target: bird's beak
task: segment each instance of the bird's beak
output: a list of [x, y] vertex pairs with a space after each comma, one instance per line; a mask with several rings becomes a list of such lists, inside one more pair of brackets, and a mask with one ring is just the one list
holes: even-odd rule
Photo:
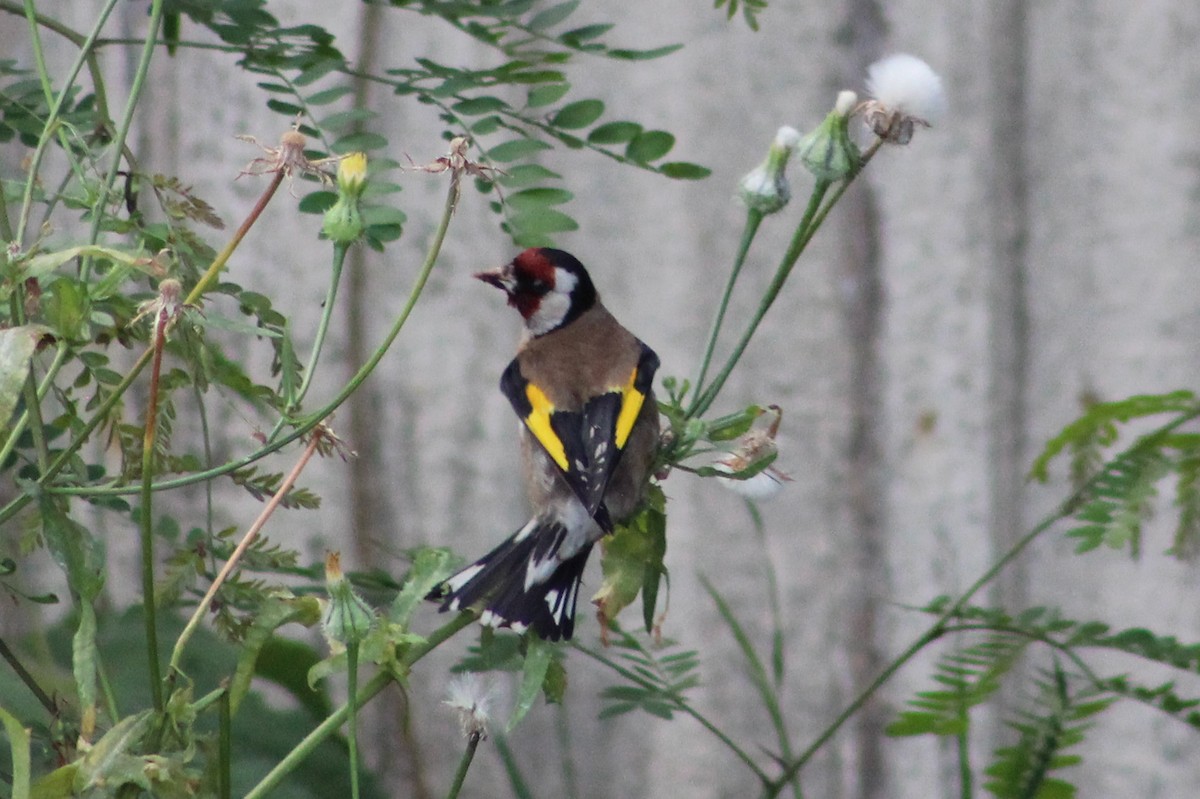
[[516, 283], [513, 277], [511, 265], [504, 266], [479, 272], [474, 275], [474, 277], [497, 288], [509, 292]]

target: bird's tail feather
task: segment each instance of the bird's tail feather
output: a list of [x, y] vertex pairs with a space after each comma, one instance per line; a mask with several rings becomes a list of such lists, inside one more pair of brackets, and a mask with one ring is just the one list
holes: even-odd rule
[[486, 626], [509, 627], [520, 633], [532, 628], [540, 637], [550, 640], [570, 639], [573, 633], [577, 600], [583, 572], [593, 544], [587, 543], [578, 552], [560, 563], [557, 558], [559, 548], [563, 543], [566, 531], [561, 522], [535, 519], [486, 555], [448, 579], [430, 598], [441, 601], [440, 611], [474, 608], [481, 610], [480, 622]]

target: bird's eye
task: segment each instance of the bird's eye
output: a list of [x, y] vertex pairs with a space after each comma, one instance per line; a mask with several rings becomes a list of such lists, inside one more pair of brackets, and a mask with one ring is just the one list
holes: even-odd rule
[[529, 287], [534, 293], [543, 294], [549, 291], [549, 285], [544, 280], [538, 279], [534, 279], [529, 283]]

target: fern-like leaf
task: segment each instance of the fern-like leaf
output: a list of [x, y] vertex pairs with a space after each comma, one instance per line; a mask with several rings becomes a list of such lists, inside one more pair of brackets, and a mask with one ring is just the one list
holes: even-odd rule
[[1065, 427], [1060, 433], [1049, 441], [1043, 451], [1035, 460], [1031, 468], [1030, 477], [1042, 482], [1049, 480], [1049, 463], [1063, 452], [1069, 450], [1075, 453], [1077, 459], [1087, 448], [1108, 446], [1116, 442], [1118, 436], [1117, 423], [1126, 423], [1134, 419], [1167, 413], [1188, 413], [1196, 410], [1197, 400], [1196, 395], [1188, 390], [1156, 395], [1140, 395], [1113, 402], [1099, 402], [1089, 405], [1081, 417]]
[[1000, 687], [1003, 676], [1008, 673], [1024, 652], [1030, 639], [1023, 636], [1000, 632], [989, 635], [980, 643], [944, 654], [937, 664], [932, 678], [940, 687], [920, 692], [907, 703], [910, 709], [903, 711], [886, 729], [887, 734], [896, 737], [930, 734], [940, 736], [957, 735], [965, 732], [969, 721], [968, 715], [971, 708], [984, 702]]
[[614, 623], [611, 628], [615, 635], [611, 643], [625, 663], [614, 668], [627, 679], [628, 684], [611, 686], [603, 690], [601, 696], [607, 703], [599, 718], [607, 718], [639, 709], [657, 717], [669, 720], [684, 701], [685, 692], [699, 683], [699, 656], [695, 650], [671, 650], [677, 645], [672, 641], [664, 641], [652, 650], [637, 637], [621, 629]]
[[1077, 793], [1073, 785], [1051, 773], [1082, 762], [1080, 756], [1064, 754], [1065, 750], [1082, 742], [1086, 725], [1082, 720], [1106, 708], [1111, 702], [1104, 699], [1093, 701], [1091, 696], [1072, 697], [1066, 673], [1056, 664], [1052, 674], [1039, 681], [1039, 694], [1035, 702], [1036, 711], [1022, 712], [1008, 725], [1019, 734], [1015, 744], [996, 749], [994, 762], [984, 772], [990, 778], [984, 788], [1000, 799], [1069, 799]]
[[1157, 484], [1170, 470], [1170, 461], [1152, 441], [1145, 441], [1141, 444], [1120, 454], [1109, 462], [1102, 472], [1093, 479], [1088, 497], [1074, 517], [1084, 525], [1067, 532], [1068, 536], [1078, 539], [1076, 553], [1084, 553], [1105, 545], [1114, 549], [1129, 548], [1132, 556], [1137, 557], [1141, 552], [1141, 526], [1151, 512], [1153, 501], [1157, 495]]

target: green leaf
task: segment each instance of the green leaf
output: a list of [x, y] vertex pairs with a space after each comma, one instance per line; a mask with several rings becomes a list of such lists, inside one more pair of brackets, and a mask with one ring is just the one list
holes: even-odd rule
[[154, 717], [153, 710], [145, 710], [137, 714], [126, 717], [113, 726], [81, 759], [74, 783], [74, 790], [79, 793], [84, 793], [95, 787], [103, 786], [115, 796], [119, 787], [130, 780], [125, 779], [126, 756], [139, 745], [143, 737], [149, 730]]
[[243, 640], [236, 669], [229, 688], [231, 711], [235, 714], [250, 687], [251, 680], [257, 675], [256, 665], [261, 652], [279, 627], [294, 622], [310, 627], [318, 623], [321, 617], [320, 607], [315, 597], [297, 597], [285, 593], [267, 597], [259, 606], [252, 623]]
[[449, 550], [442, 548], [423, 548], [412, 554], [412, 565], [399, 592], [394, 600], [388, 613], [388, 619], [406, 630], [416, 608], [420, 606], [431, 591], [453, 573], [458, 560]]
[[629, 158], [639, 163], [647, 163], [662, 157], [671, 150], [675, 142], [674, 136], [668, 132], [659, 130], [653, 130], [640, 133], [627, 145], [625, 154]]
[[565, 32], [559, 35], [559, 40], [570, 46], [578, 46], [583, 42], [599, 37], [606, 33], [614, 27], [614, 24], [602, 23], [576, 28]]
[[499, 98], [488, 96], [464, 99], [453, 105], [452, 109], [456, 112], [463, 115], [472, 116], [494, 112], [508, 108], [508, 104]]
[[563, 97], [570, 89], [570, 84], [563, 82], [540, 86], [530, 90], [527, 97], [526, 105], [531, 108], [541, 107], [555, 103]]
[[518, 691], [515, 705], [506, 726], [506, 733], [510, 732], [526, 715], [541, 692], [553, 659], [553, 645], [537, 636], [530, 636], [527, 640], [528, 648], [525, 656], [521, 681]]
[[704, 179], [711, 175], [711, 169], [697, 164], [686, 162], [668, 162], [660, 165], [659, 170], [662, 174], [673, 179], [694, 180]]
[[519, 212], [508, 219], [509, 224], [515, 229], [527, 234], [542, 234], [573, 231], [578, 229], [578, 223], [571, 217], [559, 211], [548, 208], [543, 208], [538, 210]]
[[11, 799], [30, 799], [31, 775], [30, 744], [30, 732], [16, 718], [0, 707], [0, 722], [4, 727], [9, 744], [11, 756]]
[[386, 137], [376, 133], [365, 131], [359, 131], [341, 137], [335, 140], [331, 146], [333, 151], [338, 154], [344, 154], [359, 151], [365, 152], [387, 147], [389, 142]]
[[0, 430], [6, 429], [24, 387], [31, 360], [39, 342], [50, 333], [50, 329], [40, 325], [26, 325], [0, 330]]
[[319, 126], [323, 129], [329, 131], [336, 131], [353, 127], [359, 124], [374, 118], [377, 114], [370, 109], [362, 108], [356, 108], [332, 114], [318, 121]]
[[539, 164], [519, 164], [506, 169], [507, 174], [499, 176], [499, 182], [504, 186], [514, 188], [553, 179], [561, 179], [560, 175]]
[[647, 50], [619, 49], [609, 50], [607, 54], [611, 57], [624, 60], [650, 60], [660, 58], [680, 50], [684, 46], [681, 44], [675, 44]]
[[283, 101], [272, 98], [267, 100], [266, 104], [269, 109], [281, 114], [291, 117], [302, 115], [304, 111], [302, 107], [293, 103]]
[[632, 141], [643, 129], [639, 123], [625, 121], [616, 121], [601, 125], [589, 132], [587, 139], [590, 143], [599, 145], [620, 144]]
[[660, 486], [652, 486], [649, 492], [647, 506], [625, 525], [618, 525], [614, 533], [602, 540], [602, 568], [604, 579], [593, 599], [604, 619], [614, 619], [621, 610], [635, 600], [639, 592], [651, 586], [651, 596], [645, 597], [643, 619], [652, 626], [653, 605], [649, 601], [656, 599], [658, 581], [666, 572], [663, 560], [666, 549], [664, 499]]
[[306, 102], [311, 106], [317, 106], [329, 104], [347, 95], [352, 94], [354, 90], [352, 86], [340, 85], [314, 93], [306, 98]]
[[299, 210], [304, 213], [318, 214], [322, 214], [334, 205], [337, 200], [337, 196], [336, 192], [324, 190], [318, 190], [310, 193], [301, 199], [298, 205]]
[[101, 546], [87, 529], [70, 518], [52, 495], [42, 495], [39, 505], [44, 538], [53, 558], [67, 575], [69, 585], [80, 597], [82, 602], [90, 603], [95, 600], [104, 584], [104, 560]]
[[536, 139], [520, 138], [500, 144], [488, 151], [488, 157], [493, 161], [505, 163], [527, 157], [541, 151], [551, 149], [551, 145]]
[[518, 212], [535, 211], [549, 206], [562, 204], [571, 200], [573, 196], [570, 192], [560, 188], [538, 187], [523, 190], [512, 194], [506, 198], [507, 204]]
[[564, 129], [577, 129], [586, 127], [592, 124], [603, 114], [605, 107], [602, 101], [595, 99], [585, 99], [568, 104], [560, 109], [551, 120], [551, 124]]
[[581, 0], [567, 0], [567, 1], [543, 10], [534, 16], [527, 24], [528, 28], [535, 31], [540, 31], [555, 26], [566, 20], [579, 6]]

